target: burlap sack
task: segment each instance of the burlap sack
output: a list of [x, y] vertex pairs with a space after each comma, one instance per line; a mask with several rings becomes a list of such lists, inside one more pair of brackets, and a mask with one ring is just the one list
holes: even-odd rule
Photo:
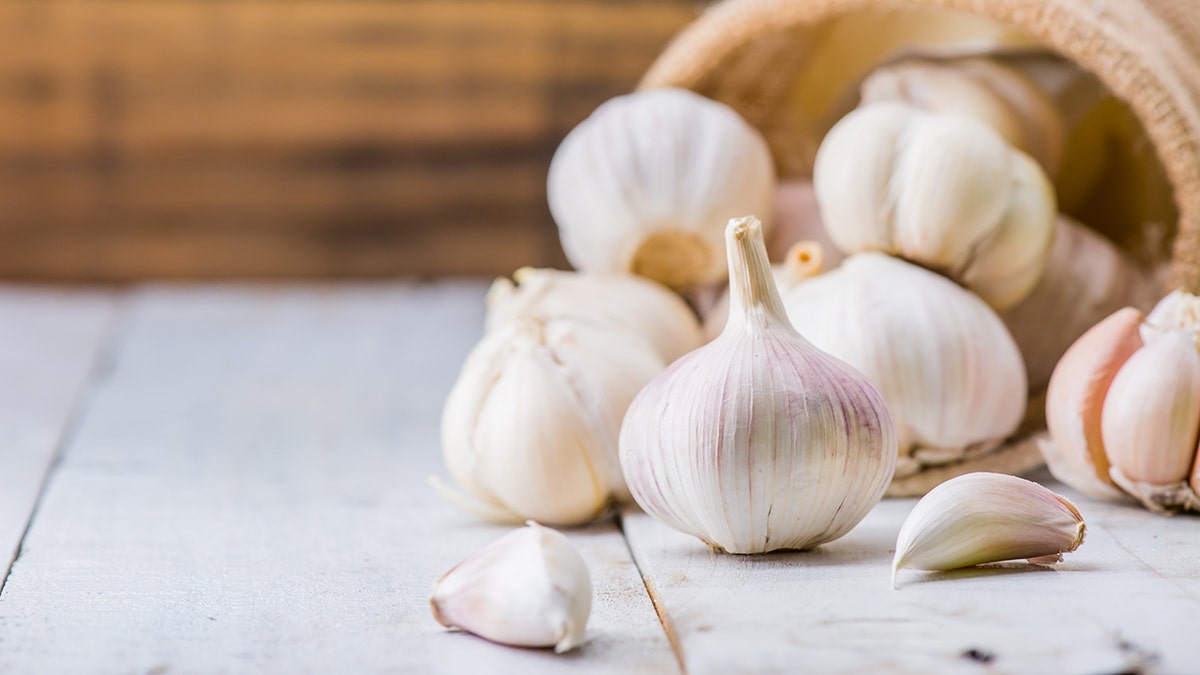
[[[1156, 254], [1170, 259], [1170, 286], [1200, 292], [1200, 0], [724, 0], [679, 34], [642, 80], [642, 88], [678, 85], [734, 106], [768, 138], [783, 176], [810, 175], [812, 159], [821, 137], [846, 109], [845, 90], [878, 64], [914, 47], [929, 51], [1036, 47], [1049, 48], [1090, 72], [1125, 105], [1136, 134], [1127, 138], [1127, 154], [1112, 161], [1124, 167], [1081, 203], [1082, 219], [1130, 250], [1144, 245], [1146, 223], [1161, 221], [1169, 244]], [[889, 495], [921, 494], [943, 480], [968, 471], [989, 470], [1019, 473], [1039, 466], [1042, 459], [1030, 437], [1040, 422], [1041, 400], [1030, 401], [1031, 415], [1021, 433], [1001, 450], [897, 480]], [[1155, 250], [1139, 250], [1142, 258], [1156, 256]]]

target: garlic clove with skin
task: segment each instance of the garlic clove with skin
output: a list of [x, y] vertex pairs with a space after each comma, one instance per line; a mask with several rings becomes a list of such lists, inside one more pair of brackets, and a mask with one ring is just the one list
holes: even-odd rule
[[504, 278], [497, 279], [489, 291], [487, 325], [489, 331], [496, 330], [517, 316], [537, 318], [542, 320], [561, 319], [584, 322], [630, 332], [648, 340], [666, 364], [702, 344], [703, 334], [695, 314], [679, 296], [660, 284], [645, 278], [627, 274], [591, 274], [525, 267], [514, 272], [515, 284]]
[[633, 334], [578, 322], [517, 317], [488, 333], [468, 357], [446, 401], [442, 419], [442, 443], [447, 469], [467, 494], [456, 499], [472, 511], [497, 522], [518, 522], [528, 518], [559, 525], [581, 524], [602, 514], [611, 504], [629, 499], [617, 459], [617, 436], [626, 407], [641, 388], [665, 367], [649, 343]]
[[1148, 343], [1177, 330], [1200, 330], [1200, 297], [1178, 290], [1170, 293], [1156, 304], [1146, 317], [1141, 329], [1142, 339]]
[[1104, 400], [1101, 424], [1105, 450], [1111, 465], [1110, 473], [1114, 481], [1153, 510], [1174, 510], [1199, 507], [1200, 503], [1188, 484], [1197, 452], [1197, 439], [1200, 434], [1200, 358], [1193, 334], [1176, 329], [1143, 346], [1127, 360], [1116, 375]]
[[579, 271], [641, 274], [678, 290], [722, 281], [726, 273], [721, 253], [723, 222], [747, 211], [769, 216], [776, 178], [773, 161], [765, 139], [730, 107], [687, 90], [666, 88], [643, 91], [610, 99], [566, 136], [554, 155], [548, 175], [548, 200], [567, 258]]
[[934, 488], [917, 503], [902, 525], [898, 536], [893, 564], [892, 586], [896, 588], [896, 574], [903, 568], [940, 571], [1009, 560], [1026, 559], [1035, 565], [1061, 561], [1061, 554], [1076, 550], [1085, 537], [1086, 525], [1074, 504], [1037, 483], [1005, 474], [975, 472], [951, 479]]
[[782, 549], [808, 549], [844, 535], [877, 503], [891, 479], [898, 451], [895, 431], [881, 396], [860, 373], [808, 343], [789, 323], [774, 282], [757, 218], [732, 219], [726, 230], [731, 306], [725, 331], [713, 341], [681, 358], [647, 385], [630, 406], [621, 429], [619, 458], [633, 498], [647, 513], [670, 526], [697, 537], [715, 549], [733, 553], [756, 553]]
[[530, 521], [526, 527], [513, 531], [467, 558], [438, 580], [430, 601], [432, 615], [442, 625], [461, 629], [497, 643], [525, 647], [552, 647], [559, 654], [582, 644], [592, 600], [592, 590], [586, 563], [563, 534]]
[[1136, 309], [1126, 308], [1116, 312], [1087, 331], [1066, 351], [1051, 377], [1047, 392], [1046, 417], [1051, 440], [1039, 446], [1052, 474], [1060, 480], [1091, 496], [1101, 498], [1121, 497], [1110, 477], [1110, 464], [1101, 428], [1104, 403], [1114, 378], [1125, 363], [1143, 344], [1138, 332], [1143, 316]]

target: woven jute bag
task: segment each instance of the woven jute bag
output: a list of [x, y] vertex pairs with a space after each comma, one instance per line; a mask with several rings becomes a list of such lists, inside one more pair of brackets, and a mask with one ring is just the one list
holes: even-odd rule
[[[1127, 154], [1112, 161], [1127, 164], [1081, 203], [1082, 220], [1131, 251], [1145, 241], [1144, 223], [1159, 220], [1164, 234], [1157, 256], [1169, 262], [1168, 287], [1200, 292], [1200, 0], [727, 0], [714, 6], [677, 36], [644, 77], [640, 88], [672, 86], [690, 89], [734, 107], [769, 140], [782, 177], [811, 176], [812, 159], [823, 135], [845, 109], [838, 110], [838, 95], [872, 68], [906, 50], [964, 52], [1014, 45], [1053, 51], [1093, 75], [1122, 104], [1137, 133], [1128, 139]], [[1043, 401], [1035, 398], [1023, 429], [1002, 447], [962, 462], [931, 468], [893, 482], [889, 495], [918, 495], [956, 474], [979, 470], [1021, 473], [1038, 467], [1042, 461], [1035, 442]], [[1139, 256], [1153, 258], [1157, 253], [1141, 249]], [[1123, 195], [1139, 205], [1120, 204]]]

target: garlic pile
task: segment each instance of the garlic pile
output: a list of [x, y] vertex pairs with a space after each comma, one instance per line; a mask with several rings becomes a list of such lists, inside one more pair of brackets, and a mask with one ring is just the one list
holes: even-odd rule
[[858, 253], [847, 258], [838, 269], [796, 283], [784, 284], [783, 303], [792, 325], [819, 348], [855, 367], [877, 388], [886, 401], [900, 438], [896, 477], [914, 474], [928, 466], [958, 462], [990, 451], [1016, 430], [1025, 412], [1027, 390], [1021, 356], [1010, 334], [992, 309], [974, 295], [942, 277], [904, 261], [877, 253]]
[[1018, 477], [977, 471], [951, 479], [934, 488], [918, 502], [902, 525], [898, 536], [893, 564], [892, 587], [896, 588], [896, 574], [903, 568], [938, 571], [1024, 558], [1035, 564], [1049, 564], [1061, 561], [1063, 553], [1075, 551], [1085, 538], [1086, 526], [1077, 508], [1071, 502], [1038, 484]]
[[722, 226], [729, 218], [745, 213], [769, 214], [775, 181], [774, 165], [764, 138], [729, 107], [686, 90], [657, 89], [623, 96], [608, 101], [566, 136], [553, 157], [548, 180], [548, 200], [566, 255], [575, 268], [586, 272], [636, 273], [681, 290], [722, 280], [725, 274], [722, 252]]
[[1096, 497], [1120, 498], [1123, 490], [1157, 513], [1200, 509], [1200, 463], [1197, 459], [1200, 412], [1200, 298], [1178, 290], [1165, 298], [1145, 318], [1133, 307], [1120, 310], [1096, 325], [1071, 346], [1056, 368], [1049, 384], [1046, 412], [1051, 441], [1040, 446], [1052, 473], [1060, 480]]
[[526, 527], [512, 532], [475, 553], [445, 574], [436, 584], [429, 604], [434, 618], [444, 626], [458, 628], [498, 643], [526, 647], [554, 647], [555, 652], [563, 653], [581, 644], [592, 601], [592, 588], [584, 561], [565, 535], [530, 521]]
[[979, 120], [960, 115], [930, 113], [901, 102], [880, 102], [855, 109], [833, 127], [820, 146], [814, 168], [814, 184], [823, 219], [834, 242], [845, 252], [876, 251], [897, 255], [942, 272], [966, 286], [998, 310], [1013, 306], [1027, 295], [1038, 281], [1050, 250], [1056, 205], [1051, 184], [1035, 160], [1008, 145], [1000, 135]]
[[702, 332], [694, 314], [677, 295], [651, 280], [623, 274], [589, 274], [523, 267], [514, 274], [516, 285], [504, 278], [495, 280], [487, 296], [488, 313], [484, 338], [469, 355], [445, 405], [442, 422], [443, 453], [448, 468], [465, 495], [435, 483], [452, 501], [492, 521], [516, 523], [530, 518], [558, 525], [580, 524], [601, 515], [611, 504], [629, 501], [617, 460], [617, 436], [626, 407], [643, 385], [677, 357], [701, 344]]
[[879, 500], [892, 477], [896, 455], [896, 434], [881, 396], [861, 374], [810, 344], [789, 323], [773, 280], [758, 220], [751, 217], [732, 220], [726, 231], [732, 305], [725, 331], [715, 340], [680, 359], [641, 391], [628, 410], [620, 434], [620, 461], [633, 498], [648, 514], [679, 530], [698, 537], [713, 548], [733, 553], [757, 553], [780, 549], [808, 549], [846, 534]]
[[694, 313], [680, 297], [661, 285], [644, 278], [626, 274], [586, 274], [547, 269], [521, 268], [513, 274], [518, 286], [504, 278], [497, 279], [488, 292], [488, 331], [504, 325], [516, 316], [577, 321], [629, 332], [648, 340], [666, 364], [701, 345], [702, 332]]

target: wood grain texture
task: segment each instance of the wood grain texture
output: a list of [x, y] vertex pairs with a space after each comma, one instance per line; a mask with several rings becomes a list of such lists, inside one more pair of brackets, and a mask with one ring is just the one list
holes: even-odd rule
[[101, 292], [73, 292], [0, 286], [0, 386], [0, 580], [5, 579], [40, 493], [43, 481], [70, 429], [71, 414], [86, 404], [87, 382], [100, 365], [101, 354], [116, 311], [113, 295]]
[[565, 133], [604, 99], [630, 90], [660, 49], [698, 10], [691, 0], [604, 2], [597, 0], [350, 0], [211, 2], [201, 0], [146, 1], [10, 0], [0, 4], [0, 277], [125, 281], [142, 278], [350, 276], [506, 273], [519, 266], [564, 264], [545, 201], [545, 177], [552, 151]]
[[569, 655], [503, 647], [437, 625], [426, 603], [436, 577], [508, 529], [482, 524], [441, 500], [425, 483], [430, 474], [441, 471], [438, 429], [441, 405], [465, 355], [482, 330], [483, 283], [437, 285], [182, 288], [154, 287], [134, 293], [111, 370], [100, 384], [49, 486], [0, 601], [0, 673], [149, 672], [407, 673], [468, 672], [671, 672], [676, 664], [621, 534], [611, 522], [567, 533], [589, 563], [596, 591], [588, 644]]
[[915, 500], [885, 500], [848, 536], [807, 553], [781, 553], [750, 557], [713, 553], [697, 540], [669, 529], [639, 512], [626, 513], [623, 524], [635, 558], [678, 640], [689, 673], [885, 672], [922, 673], [1010, 673], [1191, 672], [1200, 658], [1200, 645], [1191, 629], [1200, 618], [1200, 584], [1197, 580], [1194, 518], [1162, 518], [1134, 506], [1096, 502], [1057, 485], [1052, 487], [1075, 500], [1089, 525], [1085, 544], [1054, 569], [1013, 563], [946, 573], [901, 572], [899, 591], [889, 587], [890, 564], [899, 527]]

